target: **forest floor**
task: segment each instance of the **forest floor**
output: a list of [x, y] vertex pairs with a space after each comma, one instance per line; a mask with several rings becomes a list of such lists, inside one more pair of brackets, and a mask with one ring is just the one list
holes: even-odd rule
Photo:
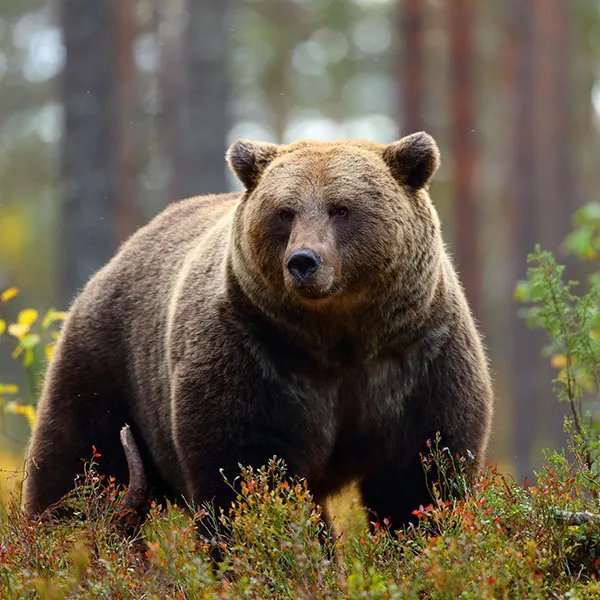
[[[169, 598], [178, 599], [257, 598], [322, 599], [329, 598], [420, 599], [563, 598], [600, 599], [600, 523], [596, 491], [579, 462], [559, 453], [549, 456], [535, 483], [520, 484], [488, 465], [481, 472], [469, 473], [469, 466], [447, 455], [436, 443], [430, 456], [424, 459], [424, 476], [439, 468], [443, 477], [432, 487], [433, 503], [415, 510], [416, 525], [392, 533], [385, 522], [369, 524], [354, 487], [330, 502], [334, 518], [333, 532], [327, 532], [305, 483], [285, 477], [285, 466], [274, 460], [260, 471], [243, 470], [238, 488], [239, 494], [228, 514], [218, 516], [203, 510], [191, 514], [174, 505], [163, 507], [152, 505], [141, 531], [127, 537], [117, 519], [125, 492], [95, 473], [92, 462], [81, 485], [63, 501], [71, 516], [60, 520], [25, 517], [14, 503], [0, 514], [0, 598]], [[211, 558], [216, 550], [221, 558], [217, 567]], [[207, 537], [198, 534], [209, 530], [218, 534]]]

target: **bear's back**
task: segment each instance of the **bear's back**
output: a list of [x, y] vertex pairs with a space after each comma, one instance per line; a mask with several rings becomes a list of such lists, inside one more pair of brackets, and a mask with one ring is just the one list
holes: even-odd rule
[[224, 194], [192, 198], [175, 203], [170, 206], [127, 240], [113, 259], [94, 275], [74, 304], [71, 312], [85, 312], [86, 307], [93, 308], [94, 314], [85, 315], [93, 318], [98, 311], [108, 311], [115, 319], [122, 315], [125, 319], [118, 324], [120, 328], [135, 324], [135, 319], [147, 320], [148, 312], [157, 314], [165, 309], [182, 265], [189, 253], [202, 242], [212, 228], [221, 221], [220, 236], [228, 236], [230, 218], [241, 194]]

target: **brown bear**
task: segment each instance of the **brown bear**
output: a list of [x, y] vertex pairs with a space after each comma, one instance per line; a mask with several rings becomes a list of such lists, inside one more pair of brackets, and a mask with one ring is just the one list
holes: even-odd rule
[[124, 244], [114, 259], [94, 276], [73, 305], [48, 372], [26, 464], [25, 501], [28, 512], [39, 513], [71, 489], [93, 444], [100, 451], [100, 469], [126, 483], [127, 467], [119, 439], [120, 428], [128, 422], [137, 440], [154, 496], [227, 506], [232, 496], [219, 470], [234, 478], [239, 464], [260, 466], [275, 454], [286, 461], [289, 472], [305, 478], [318, 503], [350, 481], [358, 481], [365, 505], [397, 527], [411, 519], [411, 512], [429, 497], [420, 459], [426, 440], [439, 431], [452, 452], [483, 457], [490, 428], [492, 393], [486, 358], [457, 276], [442, 241], [438, 217], [428, 194], [428, 184], [439, 164], [438, 147], [427, 133], [416, 133], [386, 146], [353, 139], [335, 142], [301, 141], [287, 145], [237, 140], [228, 151], [228, 163], [245, 187], [245, 192], [193, 198], [173, 204]]

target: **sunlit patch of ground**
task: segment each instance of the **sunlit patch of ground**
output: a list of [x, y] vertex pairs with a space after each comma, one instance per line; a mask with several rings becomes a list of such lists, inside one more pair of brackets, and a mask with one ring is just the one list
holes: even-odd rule
[[23, 460], [22, 456], [14, 454], [5, 450], [0, 452], [0, 505], [7, 505], [11, 493], [18, 492], [23, 476]]
[[367, 524], [367, 517], [365, 512], [362, 508], [360, 494], [356, 484], [352, 484], [344, 489], [337, 495], [328, 500], [327, 506], [333, 518], [333, 523], [335, 534], [338, 535], [342, 534], [345, 537], [353, 537], [359, 535], [365, 528]]

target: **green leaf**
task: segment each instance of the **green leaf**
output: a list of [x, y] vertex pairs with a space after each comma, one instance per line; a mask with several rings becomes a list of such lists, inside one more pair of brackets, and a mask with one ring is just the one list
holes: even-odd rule
[[49, 309], [45, 314], [42, 321], [41, 326], [41, 328], [43, 331], [48, 329], [52, 323], [53, 319], [54, 309]]
[[67, 313], [62, 311], [57, 311], [53, 309], [48, 310], [43, 319], [41, 326], [41, 330], [46, 330], [54, 323], [58, 321], [63, 321], [67, 318]]
[[20, 344], [23, 348], [27, 350], [31, 350], [39, 344], [41, 340], [40, 336], [36, 334], [28, 334], [20, 339]]
[[517, 285], [514, 291], [514, 298], [515, 300], [524, 302], [529, 300], [529, 286], [528, 282], [524, 281], [520, 281]]
[[34, 357], [34, 353], [32, 349], [27, 349], [24, 356], [24, 360], [23, 363], [25, 367], [29, 367], [32, 365]]

